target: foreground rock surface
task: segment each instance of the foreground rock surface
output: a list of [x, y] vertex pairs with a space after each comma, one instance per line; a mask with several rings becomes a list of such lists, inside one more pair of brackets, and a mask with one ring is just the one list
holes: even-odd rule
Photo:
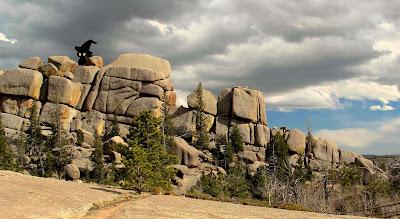
[[241, 218], [352, 218], [359, 218], [357, 217], [331, 215], [266, 208], [211, 201], [192, 199], [183, 197], [169, 196], [153, 196], [145, 195], [134, 200], [118, 204], [111, 207], [98, 210], [88, 215], [88, 210], [94, 203], [98, 203], [115, 200], [128, 192], [127, 191], [103, 187], [93, 184], [70, 182], [65, 181], [28, 176], [22, 174], [6, 171], [0, 171], [0, 214], [0, 218], [6, 218], [10, 219], [19, 218], [126, 218]]

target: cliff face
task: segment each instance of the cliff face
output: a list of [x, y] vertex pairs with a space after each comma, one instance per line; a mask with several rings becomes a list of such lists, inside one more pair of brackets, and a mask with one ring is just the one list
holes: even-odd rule
[[[60, 110], [63, 128], [68, 132], [67, 144], [73, 152], [73, 163], [81, 169], [86, 168], [90, 162], [88, 158], [91, 153], [95, 134], [103, 134], [113, 117], [117, 115], [122, 137], [126, 135], [134, 117], [144, 110], [150, 110], [158, 117], [161, 113], [161, 107], [164, 100], [172, 109], [173, 125], [177, 128], [179, 137], [174, 138], [178, 148], [174, 151], [178, 156], [187, 158], [180, 161], [178, 168], [183, 172], [188, 172], [187, 167], [224, 172], [216, 167], [202, 164], [211, 161], [212, 157], [205, 152], [200, 152], [190, 146], [195, 128], [195, 119], [196, 93], [192, 93], [187, 97], [188, 107], [176, 106], [176, 95], [171, 78], [171, 68], [168, 61], [144, 54], [123, 54], [105, 67], [101, 57], [92, 57], [87, 66], [79, 66], [67, 56], [50, 56], [45, 64], [39, 57], [29, 58], [23, 61], [17, 69], [0, 70], [0, 108], [2, 120], [8, 137], [15, 138], [21, 130], [25, 132], [30, 122], [29, 109], [36, 100], [43, 135], [50, 135], [51, 114], [56, 110]], [[319, 172], [344, 165], [354, 164], [360, 166], [369, 174], [382, 173], [371, 161], [358, 154], [341, 150], [334, 142], [314, 137], [306, 147], [306, 135], [298, 129], [268, 128], [267, 119], [263, 93], [246, 87], [234, 87], [221, 90], [217, 98], [211, 91], [204, 90], [203, 96], [207, 126], [211, 136], [210, 150], [215, 148], [217, 144], [225, 145], [232, 127], [236, 124], [245, 143], [245, 150], [240, 156], [248, 163], [253, 170], [265, 163], [266, 152], [272, 138], [279, 132], [285, 138], [289, 147], [289, 160], [294, 166], [299, 157], [303, 157], [304, 161], [312, 170]], [[76, 146], [78, 129], [84, 133], [84, 145]], [[117, 154], [113, 154], [114, 159], [120, 159]]]

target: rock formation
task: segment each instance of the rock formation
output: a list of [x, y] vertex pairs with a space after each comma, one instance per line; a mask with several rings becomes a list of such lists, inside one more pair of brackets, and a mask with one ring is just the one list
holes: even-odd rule
[[[272, 138], [278, 133], [286, 139], [289, 149], [289, 161], [293, 166], [301, 156], [315, 173], [350, 164], [361, 166], [368, 174], [383, 173], [371, 161], [358, 154], [342, 150], [333, 142], [315, 137], [311, 138], [311, 143], [306, 145], [306, 135], [298, 129], [272, 128], [267, 127], [267, 118], [263, 93], [259, 91], [240, 86], [222, 89], [217, 98], [209, 89], [203, 92], [207, 129], [211, 137], [210, 148], [204, 151], [200, 151], [191, 146], [196, 124], [195, 110], [196, 106], [196, 95], [194, 91], [187, 98], [188, 107], [176, 106], [176, 96], [171, 78], [171, 68], [169, 62], [163, 59], [143, 54], [123, 54], [107, 65], [103, 67], [103, 59], [97, 56], [91, 57], [89, 66], [79, 66], [67, 56], [51, 56], [45, 63], [38, 57], [32, 57], [25, 60], [15, 69], [0, 70], [0, 112], [7, 136], [11, 138], [18, 137], [18, 133], [26, 130], [29, 125], [30, 111], [34, 101], [37, 100], [37, 110], [42, 126], [42, 134], [49, 135], [51, 115], [55, 110], [60, 110], [62, 127], [68, 132], [68, 150], [73, 160], [71, 164], [65, 167], [65, 171], [73, 179], [79, 178], [79, 172], [84, 173], [93, 169], [89, 156], [93, 151], [95, 133], [102, 135], [115, 114], [120, 127], [121, 137], [126, 135], [134, 117], [144, 110], [151, 110], [156, 116], [160, 116], [163, 101], [172, 108], [172, 121], [179, 137], [174, 137], [175, 147], [170, 151], [177, 155], [179, 163], [173, 167], [179, 171], [175, 180], [179, 193], [184, 193], [199, 180], [200, 176], [206, 174], [224, 174], [225, 170], [211, 164], [213, 159], [209, 152], [218, 145], [226, 145], [233, 126], [237, 126], [245, 144], [244, 150], [239, 156], [248, 163], [248, 167], [252, 173], [260, 166], [266, 165], [266, 152]], [[121, 155], [114, 151], [108, 151], [106, 157], [121, 166]], [[78, 130], [82, 131], [84, 143], [79, 146], [76, 145]], [[109, 144], [118, 143], [126, 143], [119, 137], [110, 140]]]

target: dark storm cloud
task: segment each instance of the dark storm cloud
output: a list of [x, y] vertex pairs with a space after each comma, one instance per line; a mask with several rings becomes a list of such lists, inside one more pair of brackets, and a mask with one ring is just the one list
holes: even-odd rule
[[[23, 58], [35, 55], [45, 58], [50, 55], [67, 55], [75, 58], [74, 47], [91, 38], [100, 43], [92, 48], [96, 54], [100, 54], [108, 63], [120, 53], [133, 52], [142, 52], [165, 58], [170, 61], [175, 71], [174, 78], [177, 89], [192, 90], [199, 81], [203, 81], [205, 86], [215, 91], [238, 84], [244, 84], [268, 92], [290, 91], [297, 88], [361, 76], [364, 72], [357, 71], [358, 66], [383, 55], [384, 51], [378, 51], [373, 47], [374, 41], [366, 38], [365, 34], [378, 31], [376, 26], [382, 21], [398, 22], [399, 3], [395, 1], [313, 1], [309, 0], [289, 1], [231, 1], [225, 0], [209, 1], [205, 0], [193, 1], [176, 0], [120, 1], [93, 0], [83, 1], [16, 1], [0, 0], [0, 32], [19, 41], [15, 44], [0, 42], [0, 67], [13, 67]], [[386, 78], [380, 78], [383, 83]]]

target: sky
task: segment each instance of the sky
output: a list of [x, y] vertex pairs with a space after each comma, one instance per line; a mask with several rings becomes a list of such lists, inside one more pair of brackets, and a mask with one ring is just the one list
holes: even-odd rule
[[91, 48], [95, 54], [101, 55], [107, 64], [122, 53], [146, 53], [167, 59], [173, 68], [173, 79], [178, 95], [179, 103], [185, 104], [187, 96], [201, 80], [203, 86], [216, 94], [225, 87], [243, 85], [263, 91], [265, 96], [269, 126], [296, 128], [306, 131], [309, 120], [313, 134], [336, 141], [340, 147], [363, 154], [400, 154], [400, 148], [400, 72], [400, 0], [295, 0], [291, 1], [273, 0], [148, 0], [144, 1], [126, 0], [113, 1], [105, 0], [88, 0], [84, 1], [70, 0], [0, 0], [0, 68], [14, 68], [25, 58], [38, 55], [44, 59], [51, 55], [67, 55], [76, 59], [74, 47], [91, 38], [99, 43]]

